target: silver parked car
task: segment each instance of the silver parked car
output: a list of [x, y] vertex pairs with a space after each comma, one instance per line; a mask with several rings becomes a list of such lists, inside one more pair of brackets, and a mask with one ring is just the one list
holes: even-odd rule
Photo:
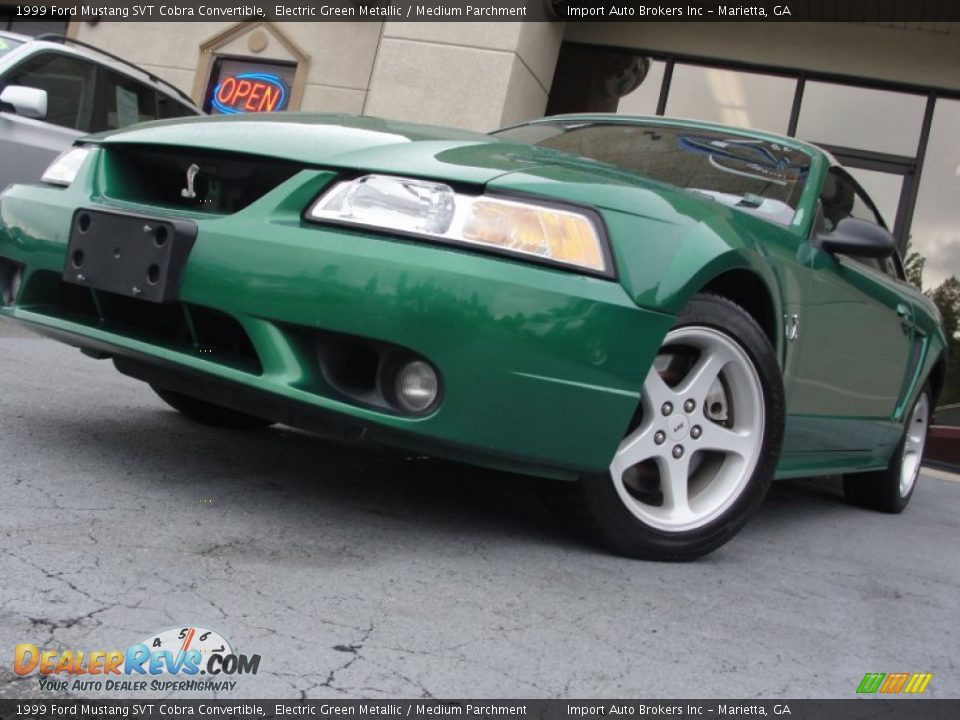
[[86, 44], [59, 36], [45, 35], [36, 38], [0, 31], [0, 190], [13, 183], [39, 181], [44, 170], [58, 154], [69, 148], [78, 136], [121, 127], [143, 121], [202, 114], [189, 97], [172, 85], [122, 59]]

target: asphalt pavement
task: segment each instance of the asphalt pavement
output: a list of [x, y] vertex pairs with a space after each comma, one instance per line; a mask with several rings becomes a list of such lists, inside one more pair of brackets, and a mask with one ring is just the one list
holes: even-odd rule
[[[0, 697], [66, 697], [40, 690], [36, 677], [18, 678], [12, 671], [13, 648], [22, 642], [61, 651], [124, 648], [165, 628], [190, 625], [216, 629], [241, 653], [261, 655], [260, 672], [238, 677], [227, 698], [368, 697], [766, 697], [852, 697], [865, 672], [933, 672], [929, 697], [960, 697], [958, 630], [960, 626], [960, 483], [947, 474], [924, 473], [910, 508], [901, 516], [880, 515], [843, 504], [838, 480], [777, 482], [761, 511], [734, 541], [696, 564], [630, 562], [584, 544], [559, 528], [540, 505], [535, 481], [363, 445], [344, 445], [284, 428], [251, 434], [206, 428], [178, 416], [141, 384], [71, 349], [0, 323]], [[151, 693], [114, 693], [109, 696], [149, 697]]]

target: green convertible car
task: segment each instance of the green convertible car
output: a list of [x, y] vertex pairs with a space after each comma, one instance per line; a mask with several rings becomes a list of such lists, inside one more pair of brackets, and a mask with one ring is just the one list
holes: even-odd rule
[[280, 422], [307, 429], [340, 429], [420, 452], [545, 477], [549, 504], [619, 553], [645, 558], [690, 560], [729, 541], [758, 506], [773, 479], [842, 473], [848, 499], [887, 512], [902, 511], [914, 491], [932, 407], [945, 373], [945, 339], [935, 306], [906, 282], [891, 233], [860, 186], [822, 150], [794, 139], [702, 123], [602, 115], [549, 117], [486, 135], [358, 117], [284, 114], [163, 121], [84, 138], [48, 168], [42, 184], [10, 186], [0, 198], [0, 314], [113, 363], [120, 372], [148, 382], [168, 404], [200, 422], [253, 429]]

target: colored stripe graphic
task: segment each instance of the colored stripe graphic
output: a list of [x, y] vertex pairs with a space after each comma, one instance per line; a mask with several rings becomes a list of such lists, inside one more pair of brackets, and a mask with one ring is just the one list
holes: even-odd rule
[[908, 682], [903, 692], [908, 693], [923, 693], [933, 676], [933, 673], [914, 673]]
[[933, 673], [866, 673], [857, 688], [856, 693], [869, 694], [877, 693], [890, 694], [907, 693], [916, 694], [923, 693], [926, 689], [933, 677]]
[[876, 693], [885, 677], [885, 673], [866, 673], [857, 689], [856, 693]]
[[907, 673], [889, 673], [879, 691], [881, 693], [899, 693], [905, 684], [909, 676]]

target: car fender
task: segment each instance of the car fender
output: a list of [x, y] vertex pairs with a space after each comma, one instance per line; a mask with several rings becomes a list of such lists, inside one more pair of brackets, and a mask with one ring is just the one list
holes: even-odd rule
[[[760, 303], [771, 305], [768, 309], [773, 322], [771, 341], [777, 347], [785, 306], [799, 303], [802, 282], [799, 247], [788, 238], [771, 246], [762, 239], [771, 229], [751, 228], [738, 217], [707, 217], [694, 224], [665, 233], [663, 227], [652, 227], [642, 218], [614, 218], [613, 223], [631, 222], [638, 237], [653, 236], [656, 240], [617, 244], [618, 269], [625, 288], [639, 306], [677, 315], [695, 294], [715, 284], [717, 280], [734, 271], [751, 274], [766, 291], [767, 298], [731, 297], [752, 312]], [[776, 253], [785, 255], [775, 260]], [[747, 217], [757, 223], [765, 222]]]
[[[599, 165], [591, 168], [548, 165], [508, 174], [489, 183], [488, 190], [529, 195], [589, 207], [601, 215], [614, 259], [616, 276], [637, 305], [661, 312], [678, 314], [692, 296], [718, 277], [731, 270], [743, 270], [754, 274], [765, 286], [774, 304], [774, 317], [781, 318], [782, 296], [779, 290], [781, 280], [771, 267], [773, 254], [782, 254], [787, 263], [796, 262], [802, 241], [793, 231], [692, 193]], [[793, 281], [795, 274], [788, 271], [786, 281]]]

